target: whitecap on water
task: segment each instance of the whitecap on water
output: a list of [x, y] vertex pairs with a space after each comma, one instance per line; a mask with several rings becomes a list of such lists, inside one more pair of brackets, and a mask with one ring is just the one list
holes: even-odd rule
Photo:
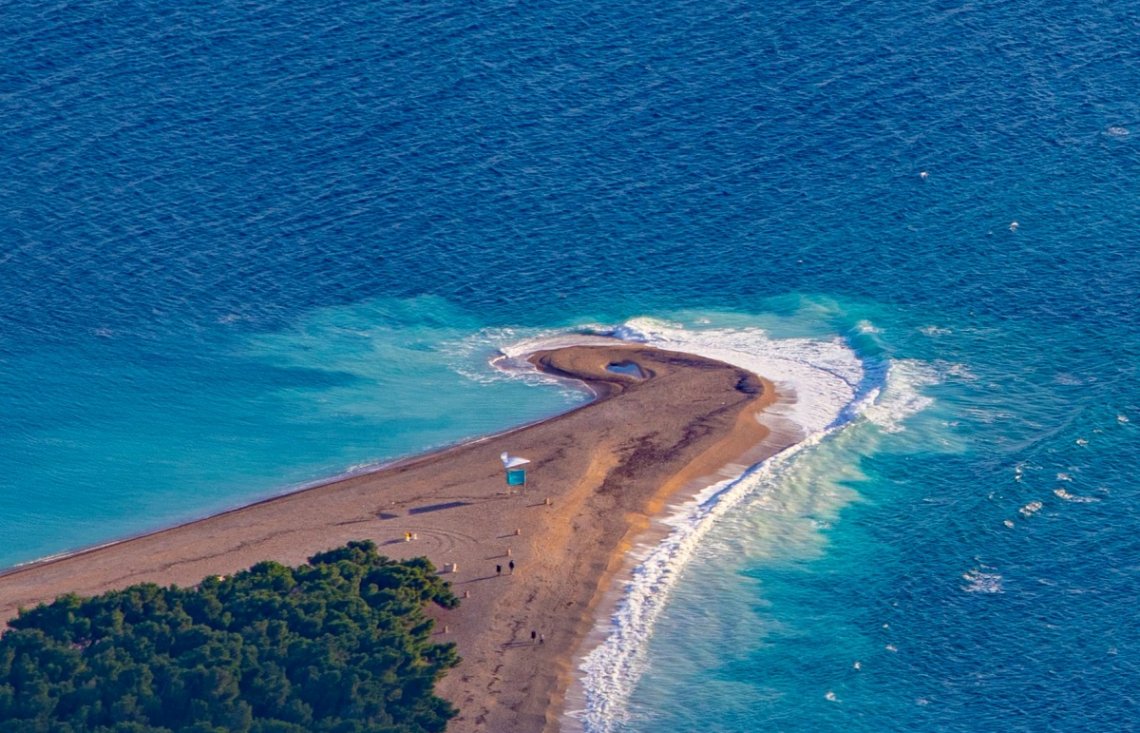
[[934, 363], [940, 372], [948, 376], [970, 382], [977, 381], [977, 376], [973, 372], [966, 364], [942, 361], [939, 361]]
[[1129, 418], [1123, 414], [1118, 414], [1116, 419], [1119, 424], [1124, 424], [1129, 422]]
[[1075, 440], [1075, 444], [1079, 446], [1087, 446], [1089, 441], [1087, 439], [1083, 438], [1079, 438]]
[[1066, 372], [1062, 372], [1054, 376], [1054, 381], [1055, 383], [1067, 386], [1079, 386], [1085, 383], [1080, 376]]
[[1040, 501], [1033, 501], [1028, 503], [1019, 509], [1019, 513], [1023, 516], [1027, 518], [1040, 511], [1043, 507], [1043, 503]]
[[1002, 584], [1003, 577], [999, 574], [994, 572], [986, 572], [982, 569], [975, 568], [968, 571], [962, 575], [963, 579], [967, 581], [967, 585], [962, 587], [963, 591], [974, 593], [1003, 593]]
[[932, 399], [924, 394], [922, 388], [940, 383], [940, 376], [937, 369], [928, 364], [914, 360], [901, 360], [891, 363], [888, 371], [887, 388], [880, 394], [873, 395], [873, 403], [866, 405], [862, 415], [887, 433], [900, 433], [904, 429], [903, 421], [908, 417], [924, 409], [933, 403]]
[[1126, 127], [1120, 126], [1109, 126], [1106, 130], [1106, 134], [1113, 137], [1125, 137], [1129, 135], [1130, 131]]
[[1075, 495], [1062, 488], [1056, 488], [1053, 493], [1058, 497], [1066, 501], [1074, 503], [1092, 503], [1100, 501], [1098, 498], [1085, 496]]

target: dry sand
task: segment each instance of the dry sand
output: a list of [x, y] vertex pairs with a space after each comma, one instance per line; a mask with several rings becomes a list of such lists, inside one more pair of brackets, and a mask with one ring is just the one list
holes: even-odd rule
[[[452, 732], [525, 733], [557, 730], [574, 660], [593, 625], [593, 615], [625, 564], [626, 552], [668, 505], [730, 466], [754, 462], [789, 445], [795, 438], [769, 435], [756, 418], [776, 397], [772, 384], [740, 369], [702, 357], [618, 344], [540, 351], [531, 360], [548, 373], [585, 382], [598, 396], [592, 403], [544, 422], [394, 464], [379, 471], [331, 483], [116, 544], [0, 574], [0, 620], [68, 591], [88, 595], [141, 582], [193, 585], [207, 575], [228, 574], [267, 559], [297, 565], [316, 552], [357, 539], [374, 539], [384, 554], [397, 558], [425, 555], [440, 569], [457, 565], [446, 577], [463, 601], [457, 610], [434, 609], [439, 641], [456, 641], [463, 660], [440, 684], [437, 692], [457, 705], [461, 715], [448, 727]], [[528, 484], [524, 491], [507, 492], [499, 456], [503, 450], [530, 458]], [[605, 368], [616, 361], [637, 364], [642, 376], [620, 375]], [[532, 630], [545, 638], [541, 645], [531, 641]], [[418, 538], [405, 543], [405, 532]]]

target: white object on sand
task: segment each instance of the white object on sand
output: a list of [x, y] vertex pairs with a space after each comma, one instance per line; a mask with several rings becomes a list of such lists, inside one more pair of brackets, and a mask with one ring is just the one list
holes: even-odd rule
[[501, 459], [505, 468], [513, 468], [530, 463], [530, 460], [519, 456], [512, 456], [507, 452], [504, 451], [501, 455]]

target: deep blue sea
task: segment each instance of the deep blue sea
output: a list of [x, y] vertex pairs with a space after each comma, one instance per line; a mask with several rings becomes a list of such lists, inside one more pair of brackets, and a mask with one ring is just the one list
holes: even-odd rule
[[[560, 411], [584, 399], [578, 392], [496, 372], [487, 360], [519, 342], [583, 328], [685, 332], [712, 349], [721, 340], [846, 368], [854, 394], [803, 449], [744, 478], [673, 564], [653, 612], [633, 620], [617, 684], [595, 686], [577, 716], [590, 731], [654, 733], [753, 731], [1120, 731], [1140, 729], [1140, 318], [1140, 4], [1123, 2], [672, 2], [199, 2], [0, 2], [0, 565], [6, 566], [123, 537]], [[814, 400], [810, 379], [796, 383], [804, 406]]]

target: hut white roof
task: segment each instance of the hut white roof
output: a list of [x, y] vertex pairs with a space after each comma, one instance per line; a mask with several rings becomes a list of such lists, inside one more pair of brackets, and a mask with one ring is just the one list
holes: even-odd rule
[[519, 456], [511, 456], [508, 452], [504, 452], [500, 455], [505, 469], [514, 468], [531, 462], [530, 460]]

